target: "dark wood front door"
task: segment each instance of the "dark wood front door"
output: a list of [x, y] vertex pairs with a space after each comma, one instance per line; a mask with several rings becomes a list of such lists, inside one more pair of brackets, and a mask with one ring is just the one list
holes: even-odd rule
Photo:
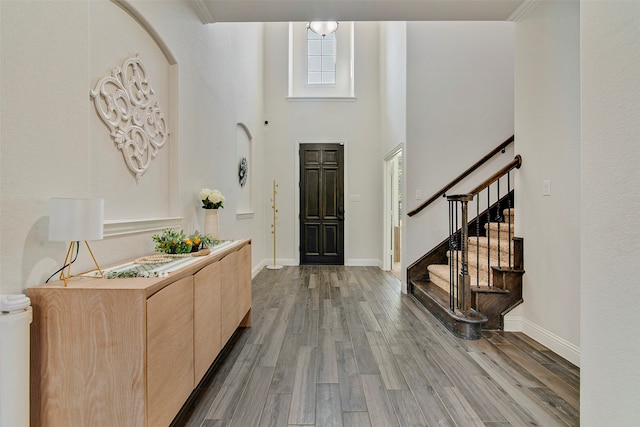
[[300, 264], [323, 264], [344, 265], [344, 153], [343, 146], [339, 144], [302, 144], [299, 151], [300, 161]]

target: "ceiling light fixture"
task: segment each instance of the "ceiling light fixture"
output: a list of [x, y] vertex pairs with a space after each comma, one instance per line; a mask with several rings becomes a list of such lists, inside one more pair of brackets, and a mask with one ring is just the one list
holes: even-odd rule
[[308, 23], [308, 28], [315, 33], [324, 37], [336, 31], [338, 27], [338, 21], [313, 21]]

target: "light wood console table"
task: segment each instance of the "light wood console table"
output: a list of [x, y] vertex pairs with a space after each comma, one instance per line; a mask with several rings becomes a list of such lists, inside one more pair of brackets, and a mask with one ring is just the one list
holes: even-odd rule
[[70, 281], [66, 288], [61, 281], [27, 289], [33, 308], [33, 322], [31, 328], [31, 425], [40, 427], [107, 426], [161, 427], [169, 425], [238, 326], [251, 326], [251, 240], [239, 240], [172, 273], [168, 277], [112, 279], [80, 278]]

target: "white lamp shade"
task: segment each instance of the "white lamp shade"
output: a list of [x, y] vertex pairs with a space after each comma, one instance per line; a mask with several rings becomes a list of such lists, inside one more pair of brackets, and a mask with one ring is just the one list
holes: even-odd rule
[[51, 198], [50, 203], [49, 230], [49, 240], [56, 241], [78, 241], [99, 240], [103, 239], [104, 206], [104, 199], [99, 199]]
[[336, 31], [338, 27], [338, 22], [334, 21], [311, 21], [308, 25], [313, 32], [322, 36], [325, 36], [332, 33]]

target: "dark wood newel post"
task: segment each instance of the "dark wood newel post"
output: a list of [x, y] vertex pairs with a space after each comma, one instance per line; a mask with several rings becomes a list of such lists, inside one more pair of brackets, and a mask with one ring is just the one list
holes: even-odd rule
[[468, 314], [471, 309], [471, 298], [470, 279], [468, 265], [468, 202], [472, 201], [474, 197], [473, 193], [461, 195], [449, 196], [447, 200], [460, 202], [461, 208], [460, 253], [461, 251], [461, 268], [459, 276], [459, 300], [458, 307], [464, 314]]

